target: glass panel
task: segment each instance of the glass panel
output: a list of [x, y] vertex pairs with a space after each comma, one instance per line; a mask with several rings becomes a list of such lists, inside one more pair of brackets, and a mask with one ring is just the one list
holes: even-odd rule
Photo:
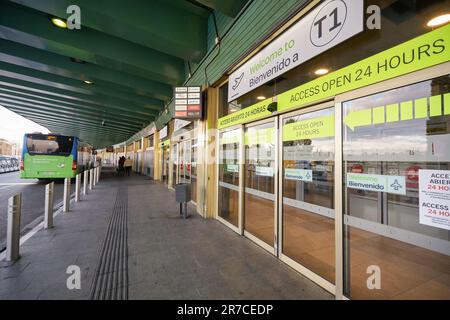
[[178, 159], [179, 159], [178, 163], [178, 167], [179, 183], [185, 183], [185, 174], [184, 170], [185, 166], [185, 144], [184, 142], [180, 142], [178, 145], [179, 152], [178, 155]]
[[174, 144], [172, 150], [172, 183], [174, 187], [178, 182], [177, 178], [178, 162], [178, 156], [177, 151], [179, 147], [179, 145], [178, 144]]
[[253, 235], [262, 240], [271, 246], [274, 245], [274, 203], [275, 196], [274, 192], [275, 182], [275, 154], [276, 150], [275, 146], [276, 134], [273, 120], [272, 122], [245, 129], [245, 182], [244, 205], [244, 228]]
[[185, 142], [185, 152], [184, 159], [183, 168], [185, 179], [185, 183], [190, 183], [191, 181], [191, 171], [190, 173], [191, 167], [191, 155], [190, 157], [191, 149], [191, 142], [192, 141], [188, 140], [186, 141]]
[[[450, 299], [450, 221], [449, 217], [450, 195], [448, 188], [450, 181], [450, 76], [443, 77], [349, 101], [343, 104], [344, 121], [343, 136], [344, 181], [345, 199], [344, 206], [345, 292], [351, 299]], [[437, 175], [433, 183], [430, 178], [431, 174]]]
[[[219, 88], [219, 117], [244, 109], [260, 101], [257, 97], [271, 97], [279, 94], [320, 77], [316, 72], [319, 69], [326, 69], [330, 72], [335, 71], [414, 38], [433, 30], [426, 25], [430, 19], [448, 12], [450, 1], [446, 0], [411, 1], [405, 0], [365, 0], [365, 6], [377, 5], [381, 10], [381, 29], [372, 30], [367, 28], [361, 33], [341, 43], [285, 73], [270, 81], [261, 85], [250, 92], [228, 103], [228, 84]], [[253, 74], [254, 78], [265, 74], [261, 71]], [[348, 55], [348, 48], [353, 48], [352, 53]], [[281, 62], [285, 56], [281, 56], [277, 63]], [[267, 70], [267, 68], [260, 69]]]
[[197, 149], [197, 139], [193, 139], [192, 141], [191, 156], [191, 163], [190, 167], [191, 177], [191, 196], [193, 201], [196, 202], [197, 200]]
[[283, 122], [283, 232], [282, 253], [334, 284], [335, 274], [335, 262], [334, 193], [334, 107], [322, 110], [287, 118]]
[[219, 177], [218, 200], [218, 215], [238, 228], [239, 223], [239, 173], [240, 169], [239, 158], [239, 142], [241, 133], [241, 129], [231, 130], [232, 131], [221, 132], [219, 137], [220, 141], [219, 154]]

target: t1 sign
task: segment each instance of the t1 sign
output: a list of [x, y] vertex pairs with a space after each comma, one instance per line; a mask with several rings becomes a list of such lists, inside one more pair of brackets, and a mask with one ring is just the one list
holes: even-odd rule
[[364, 21], [364, 0], [329, 0], [323, 2], [309, 14], [291, 27], [229, 76], [228, 102], [232, 101], [282, 74], [363, 31]]

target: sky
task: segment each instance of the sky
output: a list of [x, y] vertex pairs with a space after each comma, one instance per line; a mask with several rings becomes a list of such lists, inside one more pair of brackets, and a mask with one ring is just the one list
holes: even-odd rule
[[11, 111], [0, 105], [0, 138], [8, 140], [12, 142], [17, 142], [22, 144], [23, 136], [25, 133], [38, 132], [47, 133], [50, 131], [48, 129]]

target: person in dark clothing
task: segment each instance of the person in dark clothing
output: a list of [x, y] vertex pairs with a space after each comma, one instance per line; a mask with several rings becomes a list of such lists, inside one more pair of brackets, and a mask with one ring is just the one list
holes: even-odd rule
[[132, 166], [132, 161], [129, 156], [128, 159], [127, 158], [124, 162], [125, 173], [126, 172], [129, 177], [130, 175], [130, 174]]
[[118, 170], [119, 174], [122, 172], [124, 172], [124, 169], [125, 157], [123, 156], [119, 158], [118, 165]]

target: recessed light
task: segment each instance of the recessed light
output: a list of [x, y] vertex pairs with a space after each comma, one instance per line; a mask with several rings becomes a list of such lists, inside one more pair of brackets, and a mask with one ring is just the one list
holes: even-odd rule
[[267, 98], [264, 96], [258, 96], [257, 99], [260, 100], [264, 100]]
[[316, 72], [313, 72], [317, 75], [324, 75], [330, 72], [329, 71], [329, 70], [325, 68], [320, 68], [314, 71]]
[[427, 26], [430, 27], [435, 27], [449, 22], [450, 20], [450, 14], [444, 14], [439, 16], [438, 16], [428, 21]]
[[93, 82], [88, 80], [84, 80], [82, 81], [86, 84], [90, 84], [88, 85], [93, 84]]
[[52, 23], [56, 26], [60, 28], [67, 28], [67, 24], [63, 19], [56, 17], [51, 17], [51, 19], [50, 19]]

